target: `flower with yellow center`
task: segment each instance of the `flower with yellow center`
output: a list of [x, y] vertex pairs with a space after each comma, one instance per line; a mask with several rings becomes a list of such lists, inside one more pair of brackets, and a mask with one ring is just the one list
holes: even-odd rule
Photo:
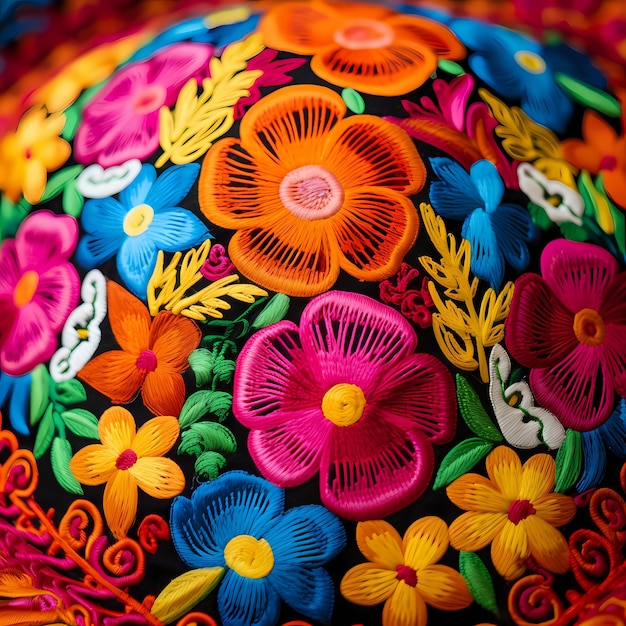
[[124, 537], [134, 522], [138, 504], [138, 487], [153, 498], [169, 499], [181, 494], [185, 484], [184, 474], [178, 465], [172, 460], [164, 457], [177, 440], [179, 433], [178, 421], [172, 416], [159, 416], [151, 419], [137, 430], [133, 417], [128, 410], [121, 407], [111, 407], [102, 414], [98, 427], [101, 443], [86, 446], [76, 453], [70, 463], [70, 468], [80, 483], [91, 486], [106, 483], [103, 502], [104, 513], [111, 532], [119, 539]]
[[5, 135], [0, 141], [0, 187], [12, 202], [17, 202], [22, 194], [29, 203], [36, 204], [43, 194], [46, 186], [48, 172], [56, 170], [66, 162], [71, 153], [70, 144], [59, 136], [65, 124], [65, 116], [60, 113], [48, 114], [44, 108], [33, 107], [24, 113], [16, 131]]

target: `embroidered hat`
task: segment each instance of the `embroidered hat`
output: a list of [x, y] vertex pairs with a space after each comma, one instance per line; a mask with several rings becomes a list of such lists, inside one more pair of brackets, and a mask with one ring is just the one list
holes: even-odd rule
[[96, 626], [361, 626], [626, 624], [626, 137], [626, 27], [620, 1], [334, 2], [330, 0], [99, 2], [6, 2], [0, 10], [0, 538], [0, 624]]

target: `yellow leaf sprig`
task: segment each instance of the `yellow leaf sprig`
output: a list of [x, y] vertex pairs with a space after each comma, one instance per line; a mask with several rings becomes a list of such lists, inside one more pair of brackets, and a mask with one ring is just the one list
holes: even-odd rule
[[155, 164], [157, 168], [162, 166], [169, 160], [176, 164], [186, 164], [194, 161], [206, 153], [213, 143], [230, 129], [234, 122], [234, 107], [238, 100], [249, 95], [249, 89], [262, 74], [261, 70], [244, 71], [249, 60], [260, 53], [264, 48], [260, 34], [255, 34], [240, 42], [233, 43], [226, 48], [220, 58], [213, 57], [210, 61], [210, 77], [202, 80], [202, 89], [198, 95], [198, 81], [194, 78], [187, 81], [180, 91], [173, 111], [164, 105], [159, 112], [159, 139], [163, 153], [157, 160]]
[[252, 284], [239, 283], [239, 275], [233, 274], [219, 279], [197, 291], [192, 291], [196, 284], [204, 278], [200, 270], [208, 256], [211, 245], [210, 240], [206, 240], [198, 249], [192, 248], [183, 256], [181, 252], [176, 252], [167, 266], [164, 266], [164, 255], [162, 251], [158, 252], [155, 269], [149, 281], [147, 291], [149, 311], [153, 317], [161, 310], [168, 310], [198, 321], [203, 321], [210, 317], [223, 319], [223, 310], [229, 310], [232, 306], [223, 298], [227, 297], [246, 303], [253, 303], [256, 297], [268, 296], [266, 291]]
[[[448, 233], [443, 219], [436, 215], [430, 204], [422, 203], [420, 207], [423, 223], [432, 242], [441, 258], [438, 263], [429, 256], [422, 256], [419, 260], [434, 281], [429, 281], [429, 291], [437, 311], [432, 317], [433, 329], [438, 344], [444, 355], [454, 366], [466, 371], [478, 370], [483, 382], [489, 382], [488, 360], [486, 350], [502, 341], [504, 332], [504, 321], [508, 315], [514, 287], [512, 282], [507, 282], [498, 294], [491, 287], [486, 290], [479, 304], [476, 300], [480, 281], [475, 277], [470, 277], [470, 243], [464, 238], [458, 246], [454, 235]], [[443, 298], [437, 287], [443, 288]]]

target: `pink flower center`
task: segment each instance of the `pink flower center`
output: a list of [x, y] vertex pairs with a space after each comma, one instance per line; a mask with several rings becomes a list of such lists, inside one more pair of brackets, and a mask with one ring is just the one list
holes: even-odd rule
[[344, 193], [342, 186], [334, 175], [323, 167], [316, 165], [308, 165], [291, 170], [282, 180], [279, 190], [280, 197], [285, 207], [295, 216], [304, 220], [314, 220], [327, 218], [337, 213], [343, 205]]
[[508, 517], [510, 521], [517, 525], [519, 522], [536, 513], [536, 510], [530, 501], [526, 500], [517, 500], [512, 502], [508, 510]]
[[14, 307], [21, 308], [31, 302], [37, 291], [39, 283], [39, 274], [34, 270], [27, 270], [19, 279], [14, 289], [13, 296]]
[[611, 171], [615, 169], [617, 165], [617, 158], [612, 155], [605, 155], [601, 160], [599, 169], [606, 171]]
[[401, 565], [396, 566], [396, 573], [397, 571], [396, 579], [403, 581], [408, 585], [412, 587], [416, 587], [418, 580], [416, 571], [412, 568], [406, 565], [401, 564]]
[[166, 101], [167, 91], [162, 85], [148, 85], [141, 90], [139, 94], [135, 99], [133, 103], [134, 110], [138, 113], [144, 115], [158, 110]]
[[117, 469], [122, 470], [127, 470], [131, 468], [137, 461], [137, 454], [131, 449], [126, 449], [120, 454], [116, 460], [115, 465]]
[[390, 46], [393, 42], [395, 38], [394, 30], [389, 26], [382, 22], [370, 19], [354, 19], [344, 28], [335, 32], [333, 36], [335, 43], [344, 48], [356, 50], [359, 49], [377, 49]]
[[584, 308], [575, 315], [573, 327], [575, 335], [579, 342], [589, 346], [596, 346], [603, 343], [606, 335], [606, 330], [604, 321], [597, 311], [589, 308]]
[[142, 370], [147, 370], [149, 373], [155, 370], [157, 366], [157, 358], [155, 354], [150, 350], [143, 350], [139, 355], [136, 360], [136, 365], [137, 369]]

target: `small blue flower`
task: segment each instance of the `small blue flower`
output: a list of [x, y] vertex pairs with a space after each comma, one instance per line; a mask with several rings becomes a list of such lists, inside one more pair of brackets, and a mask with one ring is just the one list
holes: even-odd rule
[[462, 236], [469, 241], [471, 253], [471, 269], [476, 276], [489, 282], [494, 289], [498, 289], [504, 277], [505, 261], [517, 271], [523, 271], [529, 263], [529, 253], [527, 245], [536, 235], [537, 231], [526, 208], [512, 203], [501, 203], [504, 192], [504, 184], [494, 165], [485, 159], [472, 164], [469, 174], [456, 162], [448, 158], [438, 157], [429, 159], [439, 181], [431, 183], [430, 196], [433, 207], [441, 216], [452, 219], [463, 219]]
[[336, 556], [345, 546], [345, 532], [340, 520], [321, 505], [298, 506], [284, 513], [284, 491], [265, 480], [239, 471], [230, 471], [211, 482], [202, 484], [192, 495], [191, 499], [177, 497], [172, 504], [170, 526], [174, 545], [182, 560], [191, 568], [220, 567], [226, 569], [218, 593], [218, 608], [223, 626], [272, 626], [279, 621], [281, 599], [294, 609], [311, 619], [326, 622], [331, 620], [334, 598], [334, 587], [330, 576], [322, 566]]
[[583, 473], [576, 487], [579, 493], [596, 486], [600, 484], [605, 474], [607, 466], [607, 446], [619, 459], [626, 460], [626, 399], [622, 399], [607, 421], [599, 427], [582, 433], [583, 467]]
[[0, 409], [6, 405], [8, 408], [8, 413], [12, 428], [17, 433], [25, 435], [29, 435], [28, 420], [30, 401], [31, 373], [21, 376], [14, 377], [4, 373], [0, 373]]
[[81, 217], [81, 224], [86, 233], [79, 243], [76, 252], [77, 262], [87, 269], [95, 268], [116, 255], [118, 273], [130, 291], [145, 301], [147, 285], [155, 267], [158, 251], [171, 252], [188, 249], [205, 241], [210, 235], [205, 225], [190, 211], [176, 206], [188, 193], [197, 178], [200, 168], [197, 163], [167, 168], [157, 179], [155, 167], [145, 163], [139, 174], [130, 185], [120, 192], [117, 200], [111, 197], [91, 199], [85, 203]]
[[531, 38], [505, 28], [468, 19], [458, 19], [448, 24], [460, 40], [476, 53], [470, 55], [469, 63], [473, 71], [495, 91], [507, 98], [519, 99], [523, 111], [533, 120], [558, 132], [564, 132], [574, 109], [568, 97], [555, 81], [555, 73], [560, 72], [599, 87], [605, 87], [605, 79], [583, 54], [563, 44], [553, 45], [543, 45]]

